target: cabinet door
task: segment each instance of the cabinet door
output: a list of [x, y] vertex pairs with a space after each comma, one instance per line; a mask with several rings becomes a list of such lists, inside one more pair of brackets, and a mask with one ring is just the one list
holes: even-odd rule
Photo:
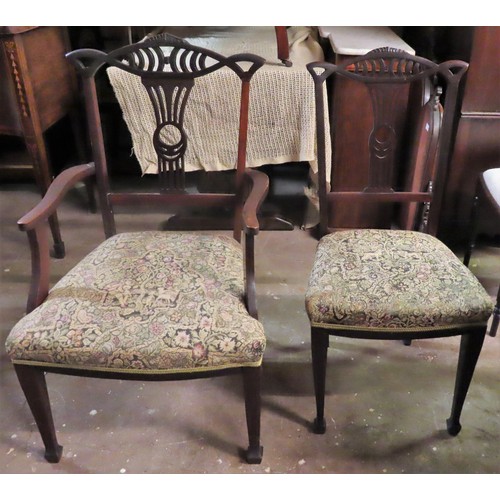
[[[469, 70], [466, 76], [461, 112], [458, 123], [456, 139], [446, 185], [446, 189], [439, 227], [439, 236], [450, 241], [462, 240], [466, 233], [469, 222], [471, 205], [478, 175], [487, 169], [500, 166], [500, 27], [476, 27], [474, 31]], [[500, 221], [495, 217], [486, 217], [479, 222], [479, 231], [500, 234]]]

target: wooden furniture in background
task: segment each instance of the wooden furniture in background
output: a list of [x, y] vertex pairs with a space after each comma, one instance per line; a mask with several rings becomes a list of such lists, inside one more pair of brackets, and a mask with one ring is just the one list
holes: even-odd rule
[[[453, 123], [459, 83], [467, 68], [467, 62], [451, 61], [440, 64], [399, 51], [380, 49], [337, 66], [329, 63], [311, 63], [308, 68], [315, 82], [321, 234], [306, 296], [306, 308], [311, 326], [312, 359], [317, 412], [313, 432], [324, 433], [326, 429], [324, 414], [327, 355], [330, 336], [336, 336], [366, 339], [402, 340], [406, 343], [419, 339], [461, 336], [460, 352], [451, 415], [447, 422], [448, 434], [457, 435], [461, 430], [460, 415], [483, 343], [488, 320], [493, 309], [490, 297], [476, 278], [441, 241], [432, 235], [436, 229], [432, 213], [435, 199], [432, 192], [398, 192], [392, 189], [391, 179], [395, 163], [395, 141], [393, 124], [398, 111], [394, 107], [395, 97], [409, 84], [441, 77], [447, 97], [444, 107], [440, 141], [442, 147], [435, 182], [440, 184], [439, 173], [447, 163], [451, 128]], [[368, 146], [371, 154], [367, 167], [370, 171], [368, 187], [357, 192], [329, 192], [325, 177], [324, 81], [332, 75], [352, 80], [369, 87], [373, 106], [373, 131]], [[425, 208], [422, 229], [431, 233], [385, 229], [361, 229], [330, 231], [338, 199], [346, 199], [351, 207], [366, 200], [369, 204], [421, 202]], [[423, 140], [417, 154], [432, 155], [437, 146], [430, 121], [429, 137]], [[353, 107], [354, 119], [359, 115]], [[427, 85], [422, 84], [418, 87], [425, 90]], [[438, 107], [430, 100], [431, 108]], [[338, 168], [350, 166], [337, 164]], [[424, 108], [428, 106], [422, 98]]]
[[[369, 182], [368, 162], [369, 154], [368, 144], [365, 139], [371, 130], [373, 116], [369, 93], [365, 87], [347, 79], [333, 81], [330, 87], [329, 94], [332, 146], [332, 177], [326, 181], [331, 183], [334, 190], [355, 190], [364, 188]], [[386, 47], [402, 50], [410, 54], [414, 54], [413, 49], [387, 27], [368, 27], [318, 26], [319, 34], [324, 40], [325, 60], [337, 64], [341, 64], [350, 58], [363, 55], [377, 48]], [[391, 223], [391, 216], [387, 212], [386, 207], [367, 207], [360, 204], [354, 208], [350, 203], [339, 201], [336, 205], [336, 212], [333, 218], [332, 227], [344, 228], [355, 227], [386, 226]], [[395, 109], [399, 110], [395, 125], [400, 127], [406, 113], [408, 94], [406, 89], [402, 89], [395, 103]]]
[[[486, 170], [479, 175], [472, 207], [470, 222], [470, 232], [464, 256], [464, 264], [468, 267], [474, 249], [479, 231], [479, 224], [492, 210], [495, 215], [493, 220], [500, 221], [500, 167]], [[490, 336], [496, 336], [500, 321], [500, 284], [499, 287], [490, 332]]]
[[[66, 115], [71, 114], [75, 137], [79, 150], [79, 160], [84, 161], [84, 146], [81, 142], [81, 133], [78, 126], [78, 116], [74, 115], [77, 101], [77, 84], [75, 71], [64, 57], [69, 50], [66, 29], [62, 27], [12, 26], [0, 27], [0, 68], [2, 76], [0, 82], [0, 134], [22, 137], [30, 154], [35, 180], [43, 196], [54, 178], [44, 133], [52, 126]], [[54, 242], [54, 256], [60, 258], [65, 255], [64, 244], [61, 237], [57, 216], [54, 212], [50, 219], [51, 230]]]
[[[473, 28], [472, 45], [469, 60], [470, 67], [465, 80], [461, 110], [458, 121], [455, 144], [446, 185], [446, 190], [440, 220], [440, 238], [462, 243], [467, 231], [477, 178], [483, 171], [500, 166], [500, 27], [482, 26]], [[496, 217], [483, 217], [478, 223], [478, 231], [491, 234], [500, 234], [500, 220]]]

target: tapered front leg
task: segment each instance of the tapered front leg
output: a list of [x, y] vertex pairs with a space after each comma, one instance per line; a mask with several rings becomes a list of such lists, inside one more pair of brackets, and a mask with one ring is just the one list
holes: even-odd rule
[[493, 317], [489, 334], [491, 335], [489, 336], [495, 337], [500, 323], [500, 285], [499, 285], [496, 302], [493, 313]]
[[263, 448], [260, 444], [261, 399], [261, 367], [251, 368], [243, 368], [244, 394], [247, 426], [248, 430], [249, 446], [247, 450], [246, 459], [249, 464], [260, 464], [262, 460]]
[[48, 393], [46, 384], [44, 371], [40, 368], [24, 365], [14, 365], [19, 381], [35, 420], [45, 446], [45, 457], [48, 462], [53, 463], [58, 463], [61, 457], [63, 448], [58, 444], [55, 431]]
[[325, 384], [327, 360], [327, 354], [329, 343], [329, 334], [316, 332], [312, 328], [311, 333], [312, 365], [313, 365], [313, 375], [316, 403], [316, 410], [317, 414], [313, 426], [314, 433], [319, 434], [325, 433], [326, 429], [326, 422], [324, 416]]
[[450, 417], [447, 421], [447, 430], [450, 435], [455, 436], [459, 433], [461, 429], [460, 418], [463, 406], [483, 344], [486, 332], [470, 334], [462, 335], [461, 340], [458, 364], [452, 408]]

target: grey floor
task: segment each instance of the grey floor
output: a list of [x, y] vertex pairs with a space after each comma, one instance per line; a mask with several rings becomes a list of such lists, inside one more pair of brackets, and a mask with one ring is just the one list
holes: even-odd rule
[[[258, 306], [269, 342], [264, 361], [262, 431], [264, 457], [261, 465], [247, 465], [240, 456], [240, 449], [247, 445], [241, 382], [236, 376], [194, 381], [145, 383], [85, 379], [49, 374], [47, 378], [57, 432], [64, 451], [59, 465], [45, 462], [41, 440], [3, 346], [12, 325], [23, 315], [30, 277], [30, 261], [26, 235], [17, 230], [16, 220], [39, 200], [39, 195], [31, 183], [5, 183], [0, 186], [0, 285], [0, 474], [29, 473], [180, 473], [303, 473], [307, 474], [500, 473], [500, 337], [487, 337], [462, 416], [463, 431], [455, 438], [447, 436], [444, 425], [450, 410], [459, 339], [415, 341], [409, 348], [398, 342], [367, 341], [332, 338], [327, 379], [327, 434], [318, 437], [309, 430], [314, 411], [308, 322], [304, 307], [304, 295], [317, 241], [297, 226], [293, 231], [262, 231], [256, 242]], [[88, 212], [82, 186], [70, 193], [59, 214], [68, 256], [63, 260], [53, 262], [53, 281], [57, 280], [85, 254], [104, 239], [99, 216]], [[470, 266], [493, 297], [500, 279], [500, 247], [481, 241]], [[118, 230], [143, 229], [143, 215], [120, 216]], [[148, 217], [152, 228], [157, 229], [163, 218]]]

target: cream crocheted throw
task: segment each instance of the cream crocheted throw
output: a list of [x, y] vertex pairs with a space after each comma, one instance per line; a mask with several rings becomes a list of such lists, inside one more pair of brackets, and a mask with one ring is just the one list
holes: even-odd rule
[[[277, 58], [277, 46], [273, 27], [239, 27], [229, 29], [214, 36], [203, 36], [187, 39], [191, 44], [210, 49], [227, 56], [238, 53], [250, 52], [264, 57], [267, 62], [254, 76], [251, 84], [247, 157], [247, 167], [298, 161], [309, 162], [314, 173], [317, 169], [316, 158], [316, 142], [313, 81], [305, 66], [308, 62], [324, 60], [323, 52], [310, 27], [293, 27], [288, 29], [292, 67], [284, 67]], [[234, 169], [237, 146], [237, 129], [241, 83], [231, 70], [222, 70], [209, 75], [195, 83], [185, 115], [185, 128], [190, 141], [186, 152], [185, 171], [201, 170], [214, 171]], [[157, 158], [151, 138], [156, 126], [152, 106], [148, 96], [138, 77], [111, 66], [107, 72], [132, 138], [134, 151], [144, 174], [157, 174]], [[327, 166], [332, 155], [329, 149], [327, 155]]]

